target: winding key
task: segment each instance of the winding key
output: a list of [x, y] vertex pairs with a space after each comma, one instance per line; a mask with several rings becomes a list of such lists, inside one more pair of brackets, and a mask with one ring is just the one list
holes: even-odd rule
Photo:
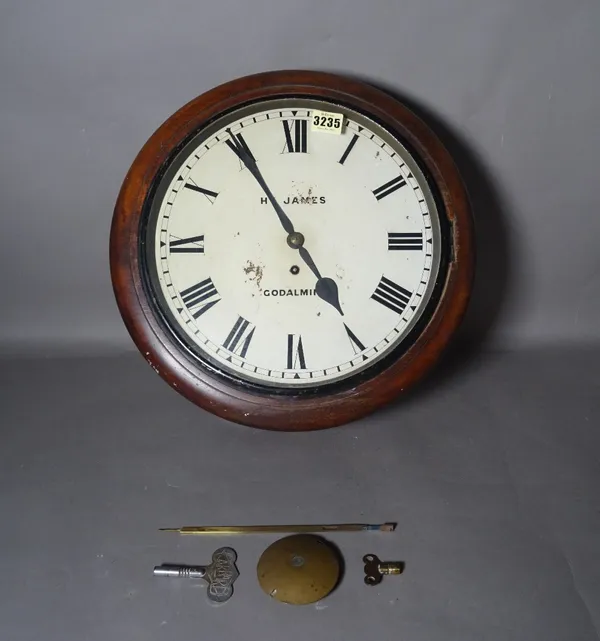
[[379, 584], [381, 582], [384, 575], [394, 575], [401, 574], [404, 569], [404, 562], [381, 562], [377, 556], [372, 554], [368, 554], [363, 557], [363, 562], [365, 563], [364, 570], [365, 574], [364, 581], [367, 585], [372, 586]]
[[223, 547], [216, 550], [213, 554], [211, 563], [206, 566], [196, 566], [165, 564], [155, 567], [153, 572], [154, 576], [198, 579], [202, 579], [208, 583], [207, 596], [212, 602], [219, 603], [227, 602], [233, 593], [233, 584], [239, 575], [235, 562], [237, 558], [236, 552], [231, 547]]

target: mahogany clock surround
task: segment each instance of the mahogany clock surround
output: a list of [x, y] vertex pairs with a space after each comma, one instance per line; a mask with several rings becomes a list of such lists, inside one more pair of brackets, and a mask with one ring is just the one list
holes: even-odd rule
[[[181, 395], [205, 410], [230, 421], [258, 428], [287, 431], [317, 430], [345, 424], [365, 416], [393, 400], [414, 385], [433, 368], [455, 333], [465, 313], [472, 287], [475, 258], [472, 217], [465, 188], [451, 155], [427, 125], [400, 101], [365, 83], [331, 73], [297, 70], [282, 70], [260, 73], [233, 80], [208, 91], [182, 107], [156, 130], [137, 155], [123, 182], [115, 207], [110, 237], [110, 267], [115, 297], [125, 325], [139, 351], [160, 376]], [[441, 230], [440, 267], [428, 305], [424, 307], [410, 332], [394, 350], [354, 375], [319, 386], [291, 387], [264, 386], [224, 370], [198, 355], [172, 326], [153, 289], [147, 265], [145, 228], [149, 219], [149, 209], [159, 184], [176, 156], [192, 138], [221, 116], [239, 107], [263, 101], [288, 98], [317, 99], [331, 105], [332, 112], [340, 105], [364, 115], [401, 142], [410, 152], [421, 169], [435, 200]], [[320, 296], [328, 311], [330, 292]]]

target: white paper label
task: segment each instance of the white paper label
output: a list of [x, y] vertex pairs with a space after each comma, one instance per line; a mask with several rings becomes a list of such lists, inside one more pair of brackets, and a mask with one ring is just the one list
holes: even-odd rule
[[344, 121], [344, 117], [342, 114], [315, 110], [312, 113], [312, 122], [311, 129], [317, 131], [323, 131], [336, 134], [341, 134], [343, 129]]

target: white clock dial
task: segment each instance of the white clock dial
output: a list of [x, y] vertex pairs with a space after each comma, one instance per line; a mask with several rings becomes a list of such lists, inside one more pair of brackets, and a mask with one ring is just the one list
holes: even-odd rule
[[[422, 316], [432, 294], [441, 263], [442, 245], [439, 219], [434, 198], [419, 167], [405, 147], [380, 125], [349, 109], [321, 101], [297, 98], [258, 103], [244, 108], [217, 121], [189, 142], [170, 166], [157, 190], [147, 227], [147, 256], [153, 289], [167, 321], [194, 353], [220, 370], [246, 382], [297, 389], [334, 382], [365, 370], [399, 347]], [[334, 111], [343, 115], [344, 125], [341, 134], [311, 129], [314, 110]]]

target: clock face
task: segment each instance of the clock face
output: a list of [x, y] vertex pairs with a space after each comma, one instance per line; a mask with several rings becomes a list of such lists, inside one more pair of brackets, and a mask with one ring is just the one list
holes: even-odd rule
[[[418, 162], [399, 138], [370, 118], [345, 106], [314, 98], [278, 98], [258, 101], [226, 113], [195, 133], [171, 160], [157, 182], [145, 214], [141, 235], [142, 261], [146, 271], [146, 284], [164, 322], [193, 359], [198, 359], [214, 372], [250, 385], [291, 391], [320, 387], [374, 372], [389, 358], [408, 348], [419, 327], [426, 323], [439, 293], [436, 285], [446, 269], [447, 245], [435, 197]], [[319, 111], [337, 114], [343, 126], [329, 131], [315, 128]]]

